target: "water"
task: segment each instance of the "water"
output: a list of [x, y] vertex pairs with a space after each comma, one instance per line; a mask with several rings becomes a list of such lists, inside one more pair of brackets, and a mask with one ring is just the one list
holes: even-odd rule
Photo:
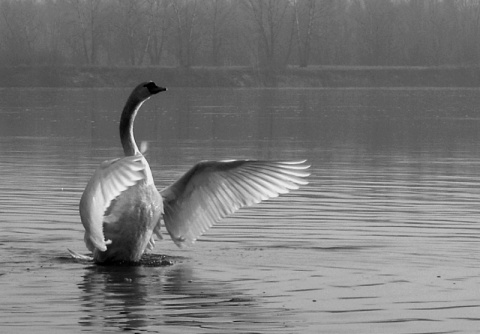
[[78, 216], [78, 201], [93, 170], [101, 161], [122, 155], [118, 142], [117, 123], [128, 90], [116, 89], [0, 89], [0, 332], [7, 333], [95, 332], [176, 333], [475, 333], [480, 325], [480, 228], [479, 224], [480, 176], [480, 89], [268, 89], [262, 90], [172, 89], [147, 101], [136, 122], [136, 140], [148, 142], [148, 159], [159, 189], [169, 185], [198, 160], [231, 158], [308, 159], [312, 165], [309, 185], [288, 195], [247, 208], [217, 224], [190, 249], [180, 250], [167, 237], [157, 243], [154, 253], [170, 255], [176, 264], [166, 267], [104, 267], [70, 260], [66, 248], [84, 252], [83, 229]]

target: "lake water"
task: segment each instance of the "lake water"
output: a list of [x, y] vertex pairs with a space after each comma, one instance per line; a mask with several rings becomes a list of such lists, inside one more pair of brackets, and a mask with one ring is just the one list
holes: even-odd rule
[[476, 333], [480, 327], [480, 89], [172, 89], [145, 102], [136, 120], [136, 140], [149, 142], [147, 156], [159, 189], [169, 185], [200, 159], [248, 158], [289, 160], [308, 159], [311, 166], [310, 184], [288, 195], [243, 209], [216, 225], [188, 249], [178, 249], [166, 234], [153, 251], [174, 258], [174, 265], [163, 267], [106, 267], [70, 260], [67, 248], [86, 254], [78, 211], [79, 198], [91, 174], [101, 161], [122, 155], [117, 132], [119, 113], [130, 90], [116, 89], [21, 89], [0, 89], [0, 333], [104, 332], [161, 333]]

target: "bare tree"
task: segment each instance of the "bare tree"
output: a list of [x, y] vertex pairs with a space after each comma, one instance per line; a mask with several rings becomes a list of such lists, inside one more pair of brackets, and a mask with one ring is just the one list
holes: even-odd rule
[[4, 1], [0, 2], [0, 8], [1, 16], [0, 18], [1, 36], [3, 48], [3, 52], [6, 57], [8, 62], [18, 62], [28, 64], [35, 62], [36, 43], [40, 33], [39, 29], [40, 23], [39, 18], [38, 5], [32, 0], [28, 1]]
[[192, 66], [197, 46], [198, 46], [199, 38], [197, 23], [198, 15], [197, 0], [182, 0], [178, 1], [172, 0], [171, 4], [175, 18], [175, 24], [177, 33], [175, 42], [177, 58], [180, 66], [188, 68], [188, 67]]
[[360, 62], [369, 65], [388, 65], [391, 53], [395, 51], [392, 49], [393, 41], [392, 37], [395, 26], [395, 14], [393, 2], [381, 0], [370, 0], [368, 1], [358, 0], [353, 3], [356, 7], [352, 12], [355, 16], [358, 29], [357, 42], [357, 46], [360, 57]]
[[148, 53], [151, 65], [159, 65], [166, 45], [167, 37], [171, 24], [169, 17], [169, 12], [170, 2], [166, 0], [147, 0], [147, 8], [146, 12], [148, 29], [147, 30], [148, 39], [147, 41], [146, 50]]
[[117, 0], [115, 6], [115, 20], [111, 20], [117, 37], [116, 42], [118, 44], [120, 52], [127, 64], [132, 66], [142, 64], [145, 52], [146, 52], [147, 34], [144, 21], [145, 11], [144, 1], [131, 1]]
[[244, 0], [244, 4], [254, 26], [254, 30], [256, 38], [255, 42], [258, 46], [259, 56], [259, 62], [261, 66], [270, 69], [276, 69], [282, 62], [279, 58], [279, 51], [281, 34], [283, 31], [290, 2], [286, 0]]
[[462, 28], [459, 34], [461, 38], [463, 58], [468, 64], [476, 64], [480, 63], [480, 0], [463, 0], [457, 2], [461, 17], [460, 16], [459, 22]]
[[210, 0], [207, 4], [207, 8], [208, 10], [206, 18], [206, 22], [209, 22], [210, 26], [211, 62], [215, 66], [222, 65], [220, 59], [222, 50], [225, 45], [225, 39], [227, 38], [228, 22], [231, 18], [231, 13], [232, 7], [229, 1], [221, 0]]
[[314, 21], [315, 18], [316, 2], [315, 0], [294, 0], [293, 4], [295, 19], [295, 28], [297, 39], [298, 50], [299, 64], [300, 67], [307, 67], [310, 54], [311, 45]]
[[98, 60], [97, 58], [101, 34], [102, 32], [102, 4], [103, 0], [67, 0], [71, 8], [71, 20], [72, 26], [71, 33], [72, 35], [70, 41], [75, 51], [77, 48], [77, 42], [80, 42], [80, 49], [83, 55], [84, 62], [88, 64], [95, 64]]
[[66, 42], [65, 33], [63, 26], [65, 12], [64, 7], [59, 5], [53, 0], [49, 0], [44, 3], [43, 9], [38, 11], [42, 14], [41, 36], [40, 45], [37, 56], [41, 63], [58, 64], [68, 58], [62, 52], [65, 48]]

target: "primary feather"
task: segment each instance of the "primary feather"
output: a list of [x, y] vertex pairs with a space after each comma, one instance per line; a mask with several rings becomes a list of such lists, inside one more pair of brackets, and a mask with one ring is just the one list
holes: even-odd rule
[[238, 209], [287, 192], [307, 183], [304, 178], [309, 175], [305, 170], [309, 167], [303, 161], [293, 162], [280, 162], [245, 160], [233, 160], [229, 161], [206, 161], [198, 163], [176, 182], [161, 192], [164, 203], [164, 214], [163, 219], [168, 232], [175, 243], [179, 246], [190, 245], [202, 234], [220, 219], [238, 210]]

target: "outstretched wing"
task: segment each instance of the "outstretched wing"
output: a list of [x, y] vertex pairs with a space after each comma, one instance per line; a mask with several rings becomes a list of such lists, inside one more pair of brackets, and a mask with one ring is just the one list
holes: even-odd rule
[[288, 162], [257, 161], [251, 160], [230, 160], [228, 161], [205, 161], [197, 164], [172, 185], [161, 192], [164, 203], [164, 220], [166, 228], [175, 243], [180, 247], [191, 244], [217, 221], [241, 208], [287, 192], [292, 189], [298, 189], [299, 185], [304, 185], [308, 183], [304, 178], [310, 174], [305, 171], [309, 166], [304, 161]]
[[89, 250], [93, 251], [94, 247], [104, 252], [109, 242], [104, 240], [103, 228], [104, 214], [111, 202], [125, 190], [139, 181], [145, 178], [145, 158], [141, 155], [137, 155], [103, 162], [95, 172], [87, 185], [81, 198], [79, 210], [82, 223], [85, 229], [85, 241]]

